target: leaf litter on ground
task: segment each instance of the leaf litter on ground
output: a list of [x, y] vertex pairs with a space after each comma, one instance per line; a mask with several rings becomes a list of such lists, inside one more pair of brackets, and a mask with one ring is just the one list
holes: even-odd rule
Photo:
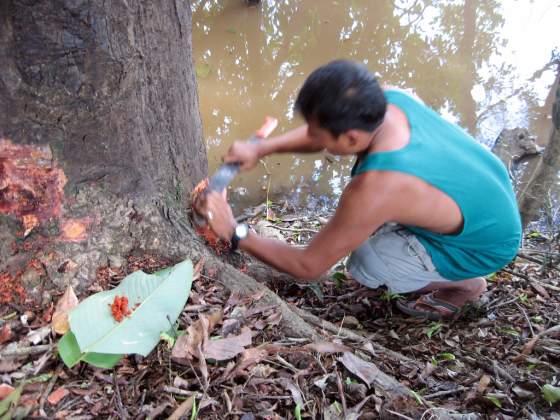
[[[70, 393], [55, 406], [46, 403], [41, 406], [47, 416], [117, 417], [119, 405], [131, 416], [167, 417], [176, 412], [188, 417], [195, 413], [200, 418], [294, 418], [297, 411], [302, 418], [341, 418], [345, 401], [347, 418], [377, 418], [411, 411], [406, 407], [386, 407], [386, 397], [379, 393], [375, 383], [381, 373], [393, 377], [416, 395], [420, 414], [433, 415], [438, 410], [419, 403], [423, 402], [464, 413], [478, 413], [482, 416], [509, 418], [547, 418], [560, 410], [555, 398], [559, 383], [560, 336], [554, 328], [559, 322], [558, 272], [519, 258], [504, 270], [496, 273], [482, 304], [472, 305], [458, 320], [441, 322], [441, 326], [400, 315], [385, 292], [367, 290], [346, 277], [343, 264], [334, 268], [340, 275], [318, 285], [321, 293], [296, 284], [273, 283], [269, 285], [287, 302], [342, 327], [354, 328], [372, 342], [359, 345], [340, 336], [325, 337], [323, 341], [303, 341], [286, 335], [281, 328], [281, 315], [277, 308], [261, 304], [259, 296], [242, 296], [230, 293], [213, 279], [218, 275], [213, 267], [201, 268], [202, 275], [195, 282], [188, 302], [172, 329], [167, 325], [166, 331], [176, 339], [172, 351], [163, 342], [146, 356], [132, 355], [121, 358], [115, 365], [114, 376], [85, 365], [59, 369], [59, 363], [49, 344], [48, 334], [35, 346], [26, 337], [27, 333], [51, 324], [41, 319], [44, 308], [38, 308], [22, 323], [20, 311], [12, 317], [13, 308], [0, 309], [0, 328], [9, 328], [9, 338], [0, 348], [0, 382], [14, 388], [27, 379], [46, 373], [60, 372], [47, 382], [51, 390], [46, 394], [46, 382], [24, 386], [18, 405], [38, 414], [41, 398], [63, 387]], [[319, 220], [288, 206], [275, 206], [275, 225], [289, 243], [302, 246], [312, 237]], [[96, 282], [90, 286], [92, 291], [108, 290], [118, 285], [127, 274], [139, 268], [151, 273], [173, 264], [168, 259], [150, 255], [128, 257], [123, 268], [100, 268]], [[244, 255], [238, 263], [246, 267], [253, 261]], [[389, 352], [375, 350], [371, 343], [385, 347]], [[350, 324], [343, 321], [350, 317], [358, 321]], [[256, 217], [248, 222], [255, 225], [260, 219]], [[534, 256], [540, 256], [537, 243]], [[318, 216], [327, 220], [329, 213]], [[335, 372], [339, 371], [341, 388]], [[518, 335], [503, 332], [515, 330]], [[24, 354], [14, 355], [21, 348]]]

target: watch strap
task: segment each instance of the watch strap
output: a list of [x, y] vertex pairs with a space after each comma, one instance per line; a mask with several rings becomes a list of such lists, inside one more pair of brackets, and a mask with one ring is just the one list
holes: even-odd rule
[[240, 239], [237, 235], [235, 231], [234, 231], [233, 235], [230, 241], [230, 252], [235, 252], [238, 248]]

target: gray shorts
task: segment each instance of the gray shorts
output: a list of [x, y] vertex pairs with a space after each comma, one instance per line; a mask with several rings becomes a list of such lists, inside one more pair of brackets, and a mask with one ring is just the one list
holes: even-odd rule
[[347, 269], [350, 275], [361, 284], [370, 288], [377, 288], [384, 285], [393, 293], [407, 293], [419, 290], [433, 282], [445, 282], [450, 280], [443, 278], [436, 270], [427, 251], [412, 232], [400, 225], [392, 223], [383, 226], [350, 255], [347, 264]]

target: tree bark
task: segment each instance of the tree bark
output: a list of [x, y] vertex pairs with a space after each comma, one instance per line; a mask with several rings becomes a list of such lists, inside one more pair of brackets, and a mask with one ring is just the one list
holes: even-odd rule
[[[172, 258], [184, 258], [198, 252], [185, 213], [185, 197], [208, 172], [199, 114], [197, 90], [191, 53], [191, 13], [189, 2], [172, 1], [161, 3], [153, 2], [57, 0], [42, 2], [30, 0], [1, 0], [0, 5], [0, 213], [0, 272], [20, 273], [27, 289], [35, 291], [72, 282], [79, 290], [91, 283], [97, 268], [132, 252], [153, 252]], [[38, 276], [28, 267], [32, 259], [39, 263]], [[174, 228], [180, 223], [184, 228], [182, 232]]]
[[539, 218], [539, 213], [546, 201], [551, 187], [558, 176], [560, 169], [560, 67], [558, 73], [554, 87], [556, 94], [555, 100], [552, 109], [552, 126], [550, 139], [540, 162], [531, 179], [519, 198], [520, 211], [524, 228], [530, 222]]

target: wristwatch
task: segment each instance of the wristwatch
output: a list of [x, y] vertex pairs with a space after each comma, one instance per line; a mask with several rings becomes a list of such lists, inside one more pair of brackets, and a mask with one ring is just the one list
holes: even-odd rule
[[235, 252], [238, 248], [239, 242], [247, 237], [249, 232], [249, 228], [247, 224], [243, 223], [241, 223], [236, 225], [234, 232], [230, 241], [230, 252]]

